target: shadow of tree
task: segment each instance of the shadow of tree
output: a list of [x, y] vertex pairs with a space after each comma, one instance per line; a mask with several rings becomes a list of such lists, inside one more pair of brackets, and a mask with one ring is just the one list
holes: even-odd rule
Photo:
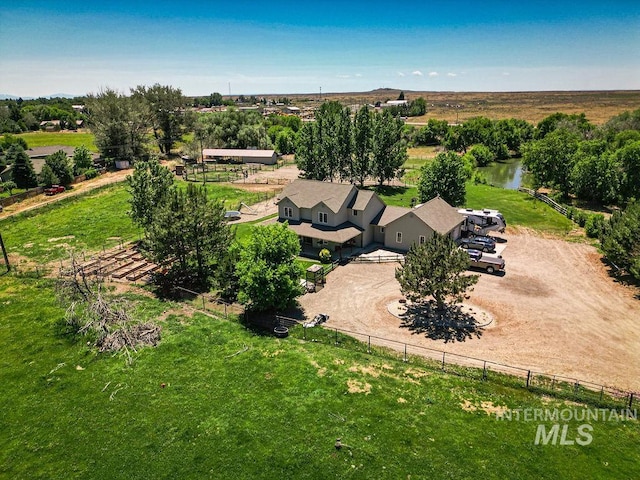
[[480, 338], [484, 329], [471, 314], [463, 312], [460, 305], [447, 305], [444, 310], [438, 310], [435, 303], [431, 301], [426, 303], [407, 305], [407, 309], [400, 327], [409, 329], [415, 334], [423, 334], [428, 338], [435, 340], [442, 340], [446, 343], [451, 342], [463, 342], [469, 339]]

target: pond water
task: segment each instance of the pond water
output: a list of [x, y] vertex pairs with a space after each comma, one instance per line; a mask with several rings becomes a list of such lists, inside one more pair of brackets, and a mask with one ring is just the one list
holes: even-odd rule
[[523, 171], [522, 158], [519, 157], [495, 162], [485, 167], [478, 167], [478, 170], [485, 175], [489, 184], [506, 189], [516, 189], [527, 184], [529, 175]]

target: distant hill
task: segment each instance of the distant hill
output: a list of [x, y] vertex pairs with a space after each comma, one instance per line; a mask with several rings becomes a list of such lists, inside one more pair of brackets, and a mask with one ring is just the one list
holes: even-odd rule
[[44, 98], [48, 99], [57, 98], [63, 98], [70, 99], [78, 97], [82, 97], [84, 95], [76, 95], [64, 93], [57, 93], [45, 96], [37, 97], [31, 97], [25, 96], [21, 97], [9, 94], [0, 93], [0, 100], [18, 100], [20, 97], [24, 100], [33, 100], [37, 98]]

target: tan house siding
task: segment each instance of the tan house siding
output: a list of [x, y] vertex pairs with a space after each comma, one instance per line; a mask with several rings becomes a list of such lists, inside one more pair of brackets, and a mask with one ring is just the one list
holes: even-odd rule
[[[418, 243], [421, 235], [428, 241], [433, 235], [433, 230], [428, 226], [413, 213], [409, 213], [392, 222], [385, 227], [385, 239], [384, 244], [386, 248], [396, 249], [404, 251], [408, 251], [413, 243]], [[401, 242], [397, 241], [399, 232], [401, 235]]]
[[[300, 219], [300, 209], [292, 202], [288, 199], [283, 199], [278, 205], [278, 213], [279, 217], [286, 220], [290, 220], [299, 221]], [[291, 209], [292, 216], [285, 215], [286, 209]]]

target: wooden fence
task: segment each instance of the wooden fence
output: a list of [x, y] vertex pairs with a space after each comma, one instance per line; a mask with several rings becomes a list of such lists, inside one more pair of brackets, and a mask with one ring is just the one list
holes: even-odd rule
[[543, 202], [547, 204], [560, 213], [565, 216], [567, 216], [567, 208], [556, 202], [550, 198], [546, 195], [530, 189], [523, 187], [519, 187], [518, 190], [522, 192], [526, 193]]

